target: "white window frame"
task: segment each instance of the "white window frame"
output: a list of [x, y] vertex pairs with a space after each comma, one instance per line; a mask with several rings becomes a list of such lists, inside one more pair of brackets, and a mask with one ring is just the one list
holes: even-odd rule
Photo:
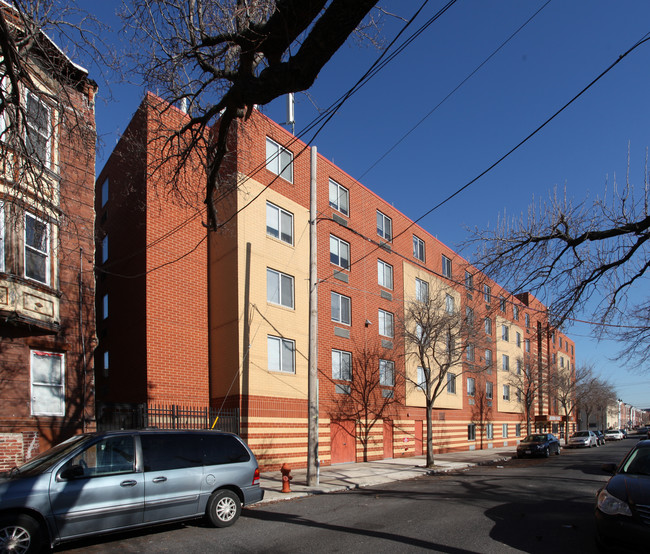
[[502, 426], [502, 430], [503, 438], [508, 438], [508, 423], [503, 423]]
[[522, 337], [520, 333], [516, 331], [515, 338], [516, 339], [515, 343], [517, 347], [521, 348], [521, 346], [522, 340], [521, 342]]
[[473, 292], [473, 274], [467, 271], [465, 271], [465, 287], [469, 293]]
[[446, 313], [453, 314], [455, 311], [455, 302], [454, 297], [449, 294], [446, 294], [445, 301], [445, 309]]
[[[290, 212], [270, 202], [266, 202], [266, 235], [293, 246], [293, 214]], [[290, 228], [288, 231], [284, 228], [288, 225]]]
[[[268, 170], [293, 184], [293, 153], [289, 150], [273, 140], [272, 138], [266, 137], [266, 166]], [[290, 159], [286, 159], [287, 155]]]
[[442, 275], [447, 278], [451, 279], [453, 275], [453, 267], [452, 260], [443, 254], [441, 259], [442, 271]]
[[[294, 309], [294, 298], [295, 294], [294, 290], [294, 280], [293, 276], [284, 273], [267, 267], [267, 302], [277, 305], [285, 307], [290, 309]], [[289, 299], [285, 298], [285, 287], [288, 282], [290, 289], [288, 293]]]
[[390, 338], [394, 338], [394, 317], [393, 313], [380, 309], [378, 311], [378, 331], [380, 335]]
[[387, 263], [380, 259], [378, 259], [378, 284], [383, 287], [392, 291], [393, 287], [393, 266]]
[[[335, 380], [351, 381], [352, 377], [352, 356], [351, 352], [344, 351], [336, 349], [332, 349], [332, 378]], [[347, 367], [343, 364], [347, 362]]]
[[530, 353], [530, 339], [526, 338], [525, 341], [525, 351], [526, 353]]
[[489, 381], [486, 381], [486, 399], [491, 400], [493, 399], [493, 382]]
[[422, 239], [415, 235], [413, 235], [413, 254], [414, 258], [424, 263], [426, 260], [426, 256], [425, 243]]
[[492, 357], [492, 352], [490, 349], [486, 349], [484, 353], [485, 359], [485, 367], [489, 369], [492, 365], [493, 362]]
[[487, 316], [484, 320], [484, 324], [485, 334], [489, 336], [493, 335], [492, 334], [492, 320], [488, 317]]
[[472, 362], [476, 361], [475, 360], [475, 347], [473, 343], [468, 343], [466, 349], [466, 357], [467, 361]]
[[416, 277], [415, 282], [415, 292], [416, 300], [424, 303], [428, 302], [429, 298], [429, 283]]
[[509, 342], [509, 328], [506, 324], [502, 324], [501, 328], [502, 332], [501, 335], [501, 339], [506, 342]]
[[526, 328], [530, 328], [530, 315], [527, 313], [525, 313], [525, 326]]
[[502, 354], [502, 370], [505, 371], [510, 371], [509, 362], [509, 356], [505, 354]]
[[393, 234], [392, 231], [392, 219], [388, 216], [377, 210], [377, 234], [381, 237], [387, 242], [391, 242]]
[[517, 375], [521, 375], [522, 371], [522, 360], [519, 358], [517, 358], [516, 361], [516, 371]]
[[337, 323], [347, 325], [351, 325], [351, 298], [331, 290], [331, 320]]
[[416, 387], [423, 391], [423, 392], [426, 391], [426, 378], [424, 370], [424, 368], [420, 366], [417, 366], [417, 368], [416, 372], [417, 372], [416, 378], [417, 384], [416, 382]]
[[[52, 140], [52, 108], [36, 94], [26, 89], [24, 99], [25, 97], [26, 130], [25, 128], [25, 143], [29, 146], [29, 141], [30, 131], [35, 133], [40, 137], [45, 139], [45, 159], [40, 160], [46, 168], [51, 168]], [[41, 129], [33, 123], [29, 116], [28, 102], [33, 98], [38, 104], [46, 110], [46, 129]]]
[[329, 181], [329, 206], [348, 217], [349, 215], [349, 190], [337, 182], [330, 178]]
[[[295, 374], [295, 341], [285, 338], [267, 335], [267, 356], [268, 370], [271, 371], [290, 374]], [[290, 355], [290, 360], [286, 360], [287, 355]]]
[[[351, 260], [350, 249], [350, 244], [334, 235], [330, 235], [330, 263], [343, 269], [348, 270], [350, 269]], [[341, 246], [347, 248], [347, 261], [341, 254]]]
[[489, 440], [493, 440], [494, 438], [494, 430], [493, 423], [487, 423], [486, 426], [486, 439]]
[[[24, 251], [23, 255], [24, 267], [24, 274], [25, 278], [50, 286], [51, 274], [50, 234], [51, 234], [50, 224], [44, 220], [26, 211], [24, 217], [24, 232], [23, 236], [24, 242]], [[36, 247], [28, 244], [27, 237], [27, 221], [29, 217], [36, 222], [45, 226], [45, 250]], [[28, 275], [28, 265], [27, 261], [28, 255], [40, 257], [45, 260], [45, 282], [33, 276]]]
[[456, 394], [456, 378], [457, 376], [453, 373], [448, 371], [447, 376], [447, 386], [446, 384], [448, 394]]
[[503, 387], [502, 392], [504, 402], [505, 401], [510, 401], [510, 385], [505, 384]]
[[468, 425], [468, 441], [476, 441], [476, 424], [471, 423], [469, 424]]
[[468, 397], [474, 397], [476, 393], [475, 378], [468, 377], [466, 380], [467, 394]]
[[[65, 416], [65, 357], [63, 353], [34, 350], [30, 350], [30, 357], [31, 410], [31, 415], [54, 416]], [[39, 358], [53, 362], [57, 359], [59, 363], [57, 368], [52, 364], [52, 368], [39, 368]], [[47, 372], [52, 379], [48, 380], [43, 378]], [[44, 401], [46, 405], [40, 405]]]
[[513, 304], [513, 318], [515, 321], [519, 321], [519, 306]]
[[500, 295], [499, 300], [500, 311], [504, 313], [506, 312], [506, 300], [502, 295], [501, 297]]
[[483, 290], [483, 295], [485, 303], [490, 304], [491, 300], [491, 287], [488, 285], [484, 285]]
[[388, 387], [394, 387], [395, 381], [395, 371], [394, 362], [389, 360], [379, 359], [379, 365], [380, 385]]

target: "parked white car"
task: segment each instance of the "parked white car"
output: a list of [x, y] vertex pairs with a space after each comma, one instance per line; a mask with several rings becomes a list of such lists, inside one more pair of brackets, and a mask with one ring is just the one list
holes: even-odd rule
[[609, 441], [610, 440], [620, 440], [624, 439], [624, 435], [623, 434], [620, 430], [616, 429], [610, 429], [612, 430], [607, 430], [605, 433], [605, 440]]
[[567, 446], [571, 448], [576, 447], [597, 447], [599, 442], [595, 433], [591, 431], [577, 431], [570, 437]]

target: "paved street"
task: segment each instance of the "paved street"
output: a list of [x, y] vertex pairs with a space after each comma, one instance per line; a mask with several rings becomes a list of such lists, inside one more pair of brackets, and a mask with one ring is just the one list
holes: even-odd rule
[[620, 460], [633, 444], [634, 438], [595, 449], [581, 450], [563, 450], [560, 456], [547, 459], [510, 460], [454, 472], [371, 486], [348, 492], [317, 495], [264, 504], [243, 511], [242, 518], [230, 529], [213, 529], [198, 521], [69, 544], [57, 550], [61, 552], [278, 552], [354, 552], [433, 551], [451, 553], [551, 552], [555, 553], [596, 552], [593, 536], [593, 505], [596, 491], [608, 478], [599, 468], [602, 463]]

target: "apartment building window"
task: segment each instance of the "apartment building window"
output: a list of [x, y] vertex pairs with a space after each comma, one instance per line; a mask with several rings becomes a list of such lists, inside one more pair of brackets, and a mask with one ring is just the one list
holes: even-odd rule
[[485, 359], [485, 367], [489, 369], [492, 365], [492, 351], [488, 349], [486, 349], [484, 353]]
[[271, 139], [267, 137], [266, 142], [266, 166], [268, 170], [290, 182], [293, 182], [293, 154], [288, 150]]
[[289, 373], [295, 373], [295, 341], [279, 337], [267, 336], [268, 358], [268, 370]]
[[393, 290], [393, 267], [382, 260], [378, 259], [378, 284], [383, 287], [389, 289]]
[[515, 336], [516, 340], [516, 346], [520, 348], [521, 348], [521, 341], [522, 337], [520, 333], [518, 332], [517, 331]]
[[489, 304], [491, 301], [491, 287], [487, 285], [483, 285], [483, 294], [485, 303]]
[[484, 320], [484, 326], [486, 335], [491, 335], [492, 333], [492, 323], [491, 318], [487, 317]]
[[487, 381], [486, 384], [486, 397], [489, 401], [493, 399], [493, 384], [491, 381]]
[[447, 373], [447, 393], [452, 394], [456, 394], [456, 375], [452, 373], [448, 372], [450, 373]]
[[450, 295], [446, 294], [445, 300], [445, 304], [446, 312], [450, 314], [453, 314], [455, 310], [454, 302], [454, 298]]
[[516, 393], [517, 402], [521, 403], [522, 401], [522, 392], [520, 388], [517, 388]]
[[505, 371], [509, 371], [509, 356], [504, 354], [502, 356], [502, 370]]
[[349, 381], [351, 380], [352, 354], [349, 352], [333, 349], [332, 352], [332, 378], [336, 380], [342, 380]]
[[500, 311], [504, 313], [506, 312], [506, 299], [502, 296], [500, 296], [499, 299]]
[[50, 279], [49, 229], [49, 225], [45, 222], [28, 213], [25, 213], [24, 224], [24, 253], [25, 277], [49, 285]]
[[467, 378], [467, 396], [471, 397], [475, 396], [475, 379], [473, 378]]
[[293, 244], [293, 214], [271, 203], [267, 202], [266, 219], [266, 223], [267, 235], [280, 240], [291, 245]]
[[513, 318], [515, 321], [519, 321], [519, 308], [517, 305], [513, 305]]
[[107, 177], [102, 184], [101, 187], [101, 207], [103, 207], [107, 204], [108, 200], [109, 190], [109, 180]]
[[476, 424], [469, 424], [468, 427], [468, 441], [475, 441], [476, 439]]
[[417, 378], [416, 376], [417, 382], [416, 387], [423, 391], [426, 391], [426, 377], [425, 372], [423, 367], [419, 366], [417, 368]]
[[428, 302], [429, 298], [429, 285], [426, 281], [416, 278], [415, 281], [415, 290], [416, 300], [420, 302]]
[[108, 295], [109, 294], [104, 294], [102, 298], [102, 313], [103, 319], [107, 319], [109, 314]]
[[347, 216], [349, 215], [349, 191], [344, 187], [330, 178], [329, 185], [329, 204], [331, 207]]
[[521, 425], [522, 424], [519, 423], [515, 424], [515, 435], [516, 437], [520, 437], [521, 435]]
[[510, 385], [503, 385], [503, 400], [508, 401], [510, 400]]
[[526, 353], [530, 353], [530, 339], [525, 339], [525, 351]]
[[390, 387], [394, 386], [394, 363], [395, 362], [381, 359], [379, 361], [380, 381], [380, 385]]
[[387, 337], [392, 338], [394, 334], [393, 320], [394, 318], [392, 313], [379, 309], [378, 314], [378, 320], [379, 334]]
[[452, 267], [452, 263], [451, 259], [450, 259], [444, 255], [442, 255], [442, 275], [447, 278], [451, 279], [452, 277], [453, 272]]
[[26, 91], [26, 117], [27, 121], [26, 130], [26, 144], [29, 154], [35, 156], [37, 160], [47, 167], [50, 167], [51, 155], [51, 120], [50, 109], [34, 92]]
[[508, 438], [508, 424], [504, 422], [502, 432], [503, 434], [503, 438]]
[[466, 314], [465, 316], [467, 325], [470, 329], [473, 327], [474, 323], [474, 311], [471, 307], [467, 306], [466, 307]]
[[521, 375], [522, 371], [522, 361], [521, 359], [517, 359], [516, 362], [516, 371], [517, 375]]
[[466, 351], [466, 355], [467, 361], [472, 362], [475, 360], [475, 347], [473, 343], [468, 343], [467, 346]]
[[102, 263], [106, 263], [108, 259], [108, 248], [109, 240], [108, 235], [105, 235], [102, 240], [101, 247], [101, 255], [102, 255], [101, 259]]
[[275, 270], [267, 268], [267, 301], [271, 303], [281, 305], [288, 308], [294, 309], [294, 277]]
[[392, 220], [387, 216], [381, 212], [377, 210], [377, 234], [381, 237], [387, 241], [392, 241]]
[[420, 261], [425, 262], [425, 245], [424, 241], [415, 235], [413, 235], [413, 256]]
[[63, 416], [65, 412], [64, 365], [64, 355], [60, 353], [31, 350], [30, 354], [31, 362], [31, 415]]
[[108, 377], [109, 373], [109, 352], [110, 351], [106, 350], [103, 355], [103, 375], [104, 377]]
[[351, 323], [351, 299], [348, 297], [332, 291], [331, 294], [331, 319], [335, 322], [350, 325]]
[[557, 354], [555, 353], [553, 353], [552, 359], [554, 364], [555, 363], [557, 362]]
[[509, 328], [507, 325], [503, 325], [501, 326], [502, 334], [502, 340], [508, 342], [509, 340]]
[[0, 272], [5, 272], [5, 226], [4, 207], [4, 203], [0, 202]]
[[572, 357], [574, 354], [574, 347], [572, 344], [570, 348], [571, 353]]
[[530, 317], [528, 313], [526, 313], [525, 316], [525, 326], [526, 328], [530, 328]]
[[470, 272], [466, 271], [465, 272], [465, 287], [469, 293], [473, 291], [473, 276]]
[[559, 337], [559, 349], [561, 350], [563, 346], [563, 341], [562, 337]]
[[350, 265], [350, 244], [332, 235], [330, 235], [330, 259], [331, 263], [344, 269], [349, 269]]
[[561, 355], [560, 357], [560, 367], [563, 368], [564, 368], [564, 359]]

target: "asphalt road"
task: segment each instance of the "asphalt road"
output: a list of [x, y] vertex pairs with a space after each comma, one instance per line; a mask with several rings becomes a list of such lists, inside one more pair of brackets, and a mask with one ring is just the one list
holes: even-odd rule
[[628, 440], [607, 443], [604, 447], [579, 450], [563, 450], [561, 455], [545, 459], [512, 460], [498, 465], [476, 467], [459, 473], [426, 477], [343, 493], [329, 494], [263, 505], [244, 510], [241, 518], [232, 528], [214, 529], [199, 521], [172, 525], [71, 543], [58, 548], [58, 552], [104, 553], [109, 552], [187, 552], [283, 552], [400, 552], [430, 551], [456, 554], [520, 552], [554, 554], [595, 552], [593, 510], [596, 492], [608, 478], [599, 467], [605, 462], [618, 462], [636, 441]]

